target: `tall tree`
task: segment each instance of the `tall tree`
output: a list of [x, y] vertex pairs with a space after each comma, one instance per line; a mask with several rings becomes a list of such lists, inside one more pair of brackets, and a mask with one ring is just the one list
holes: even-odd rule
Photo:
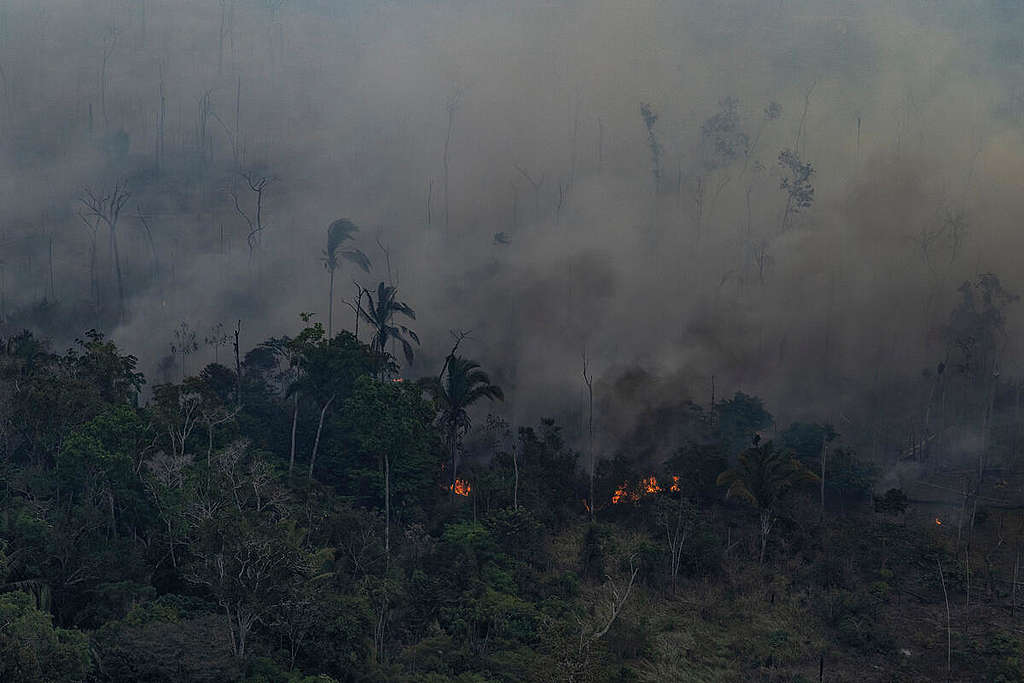
[[322, 261], [330, 276], [329, 296], [328, 336], [333, 336], [333, 299], [335, 272], [340, 264], [339, 257], [356, 264], [365, 272], [369, 272], [370, 262], [367, 256], [359, 249], [341, 249], [343, 244], [352, 239], [360, 229], [348, 219], [342, 218], [331, 223], [327, 230], [327, 245], [322, 257]]
[[80, 200], [84, 207], [83, 215], [95, 219], [97, 225], [101, 222], [107, 226], [109, 232], [111, 259], [115, 272], [118, 295], [118, 319], [124, 319], [124, 289], [117, 237], [117, 227], [121, 211], [131, 195], [124, 182], [114, 184], [113, 188], [109, 193], [98, 195], [88, 188], [84, 189], [84, 195]]
[[450, 453], [451, 467], [451, 495], [454, 496], [457, 477], [457, 462], [462, 440], [471, 425], [468, 408], [482, 398], [503, 400], [504, 396], [500, 387], [491, 383], [489, 376], [480, 367], [479, 363], [451, 353], [446, 361], [440, 377], [436, 378], [429, 378], [422, 383], [434, 399], [439, 411], [439, 421], [443, 428]]

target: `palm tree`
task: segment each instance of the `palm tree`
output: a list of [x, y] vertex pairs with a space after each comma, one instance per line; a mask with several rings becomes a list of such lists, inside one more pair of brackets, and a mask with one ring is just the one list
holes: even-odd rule
[[819, 480], [816, 475], [803, 467], [788, 451], [778, 450], [770, 441], [761, 446], [754, 446], [741, 453], [737, 466], [721, 473], [717, 479], [718, 485], [727, 487], [726, 498], [734, 496], [747, 501], [760, 511], [761, 539], [759, 562], [763, 564], [768, 536], [777, 518], [775, 512], [781, 500], [795, 487]]
[[[370, 345], [377, 362], [377, 376], [382, 379], [387, 368], [390, 357], [386, 349], [388, 343], [393, 340], [401, 343], [407, 363], [411, 365], [414, 354], [410, 340], [419, 345], [419, 339], [415, 332], [403, 325], [393, 325], [393, 318], [397, 313], [415, 321], [416, 317], [414, 310], [403, 302], [396, 300], [398, 289], [383, 282], [378, 285], [376, 300], [370, 291], [364, 288], [363, 295], [358, 304], [359, 317], [372, 326], [374, 332]], [[365, 308], [362, 302], [363, 297], [368, 302]]]
[[340, 249], [341, 245], [352, 238], [360, 229], [347, 219], [341, 218], [330, 224], [327, 230], [327, 248], [323, 251], [322, 261], [330, 276], [329, 301], [328, 337], [333, 336], [333, 296], [335, 272], [340, 265], [339, 257], [355, 263], [366, 272], [369, 272], [370, 262], [367, 256], [358, 249]]
[[482, 398], [503, 400], [504, 396], [500, 387], [491, 383], [489, 376], [480, 367], [479, 363], [459, 356], [449, 355], [440, 377], [423, 380], [422, 384], [432, 395], [439, 409], [439, 421], [444, 427], [450, 452], [452, 480], [451, 491], [453, 497], [457, 478], [457, 454], [460, 448], [462, 438], [467, 432], [471, 424], [467, 409], [478, 400]]

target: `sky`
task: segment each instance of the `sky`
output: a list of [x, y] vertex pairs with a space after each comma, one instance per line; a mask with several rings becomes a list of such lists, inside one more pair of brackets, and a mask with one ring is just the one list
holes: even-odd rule
[[[1021, 269], [1024, 162], [1024, 10], [1008, 0], [821, 0], [416, 2], [119, 0], [11, 0], [0, 3], [0, 241], [3, 335], [29, 326], [63, 347], [94, 326], [138, 356], [152, 383], [178, 379], [166, 358], [183, 322], [200, 344], [187, 361], [193, 371], [228, 352], [204, 341], [240, 326], [243, 347], [298, 330], [303, 311], [328, 318], [328, 275], [321, 261], [329, 223], [344, 216], [361, 228], [351, 245], [371, 258], [372, 273], [345, 263], [335, 277], [334, 328], [353, 329], [354, 286], [390, 282], [413, 309], [422, 345], [406, 377], [436, 374], [457, 330], [471, 332], [460, 350], [480, 361], [507, 392], [501, 412], [517, 424], [552, 414], [577, 429], [583, 416], [583, 357], [608, 408], [627, 415], [647, 405], [690, 399], [703, 405], [739, 390], [763, 396], [779, 420], [830, 420], [849, 434], [889, 409], [922, 401], [929, 385], [920, 375], [947, 356], [943, 333], [963, 282], [994, 272], [1009, 292], [1024, 292]], [[129, 191], [114, 230], [90, 213], [87, 196], [107, 197], [117, 183]], [[1020, 374], [1019, 312], [1010, 304], [1001, 367]], [[622, 377], [641, 370], [652, 378], [643, 398], [614, 395]], [[258, 200], [245, 178], [264, 180], [258, 236], [248, 239]], [[123, 270], [124, 310], [118, 304], [116, 264]]]

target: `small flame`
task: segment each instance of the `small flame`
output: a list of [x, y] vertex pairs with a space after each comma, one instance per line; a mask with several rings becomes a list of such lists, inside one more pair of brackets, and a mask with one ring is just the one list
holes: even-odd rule
[[[635, 488], [630, 486], [628, 481], [623, 482], [615, 491], [611, 499], [612, 504], [631, 502], [635, 503], [645, 496], [663, 493], [665, 489], [655, 476], [650, 476], [639, 480]], [[680, 492], [680, 479], [679, 475], [672, 475], [672, 484], [668, 486], [668, 490], [675, 493]]]
[[935, 524], [939, 526], [940, 526], [944, 523], [939, 518], [935, 518]]
[[624, 482], [615, 492], [612, 497], [612, 503], [617, 504], [624, 501], [625, 499], [629, 497], [628, 488], [628, 482]]
[[403, 378], [394, 378], [393, 377], [392, 382], [396, 383], [400, 383], [404, 381]]
[[455, 483], [449, 487], [456, 495], [465, 496], [470, 495], [471, 490], [471, 486], [468, 481], [460, 479], [456, 479]]

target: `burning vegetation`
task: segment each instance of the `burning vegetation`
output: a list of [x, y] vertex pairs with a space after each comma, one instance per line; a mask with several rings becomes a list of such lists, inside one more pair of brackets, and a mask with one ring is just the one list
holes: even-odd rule
[[[640, 479], [635, 487], [625, 480], [615, 491], [611, 499], [612, 504], [619, 504], [627, 502], [638, 503], [642, 497], [661, 493], [665, 490], [658, 481], [657, 476], [652, 476]], [[679, 475], [672, 475], [668, 491], [675, 493], [680, 492]]]
[[461, 479], [456, 479], [455, 483], [449, 486], [449, 489], [459, 496], [469, 496], [471, 492], [472, 488], [468, 481]]

